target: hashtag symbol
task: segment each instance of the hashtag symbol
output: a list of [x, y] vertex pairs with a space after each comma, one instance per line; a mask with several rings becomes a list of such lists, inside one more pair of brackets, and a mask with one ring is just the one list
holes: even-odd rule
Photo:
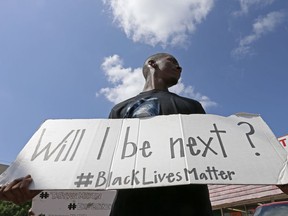
[[79, 186], [84, 185], [84, 187], [87, 187], [92, 184], [92, 179], [94, 178], [94, 174], [93, 176], [89, 171], [88, 175], [84, 175], [84, 173], [81, 173], [81, 175], [76, 177], [78, 178], [76, 179], [80, 179], [77, 181], [73, 183], [78, 187], [81, 187]]
[[77, 206], [75, 203], [71, 203], [68, 205], [68, 209], [71, 210], [75, 210]]
[[41, 192], [40, 195], [39, 195], [41, 199], [47, 199], [49, 197], [49, 193], [45, 192]]

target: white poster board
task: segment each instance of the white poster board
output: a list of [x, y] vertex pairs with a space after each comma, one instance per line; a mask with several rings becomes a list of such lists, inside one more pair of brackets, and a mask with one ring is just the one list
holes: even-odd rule
[[106, 190], [130, 188], [152, 187], [191, 184], [281, 184], [288, 183], [287, 168], [287, 153], [279, 143], [277, 139], [259, 115], [245, 114], [239, 114], [226, 117], [214, 115], [192, 114], [194, 115], [173, 115], [139, 119], [85, 119], [63, 120], [47, 120], [33, 136], [18, 156], [16, 160], [0, 177], [0, 184], [4, 184], [16, 178], [31, 174], [34, 180], [30, 189], [52, 190], [57, 189], [77, 189]]
[[66, 216], [109, 216], [112, 206], [116, 191], [89, 191], [76, 190], [72, 191], [43, 191], [33, 199], [32, 206], [32, 210], [35, 215], [41, 215]]

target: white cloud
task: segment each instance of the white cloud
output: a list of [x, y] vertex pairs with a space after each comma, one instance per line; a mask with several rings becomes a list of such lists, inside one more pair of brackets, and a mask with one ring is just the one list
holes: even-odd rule
[[142, 75], [142, 71], [141, 68], [132, 69], [132, 68], [123, 68], [123, 62], [118, 55], [113, 55], [105, 58], [101, 66], [104, 72], [108, 82], [112, 87], [108, 87], [100, 89], [97, 93], [97, 95], [103, 95], [110, 101], [116, 104], [130, 97], [134, 96], [140, 92], [141, 92], [144, 85], [144, 79]]
[[246, 36], [239, 41], [239, 46], [235, 49], [233, 50], [232, 54], [235, 56], [240, 57], [247, 54], [251, 54], [252, 52], [251, 45], [261, 38], [264, 35], [268, 33], [273, 31], [278, 25], [282, 23], [283, 19], [284, 21], [285, 14], [282, 12], [275, 11], [268, 14], [264, 17], [259, 17], [261, 18], [256, 19], [253, 25], [252, 33]]
[[142, 42], [154, 46], [157, 44], [164, 46], [171, 45], [183, 45], [187, 43], [188, 35], [194, 32], [197, 24], [201, 23], [206, 17], [212, 8], [215, 0], [102, 0], [107, 6], [108, 4], [111, 9], [114, 20], [125, 33], [127, 37], [131, 39], [135, 42]]
[[174, 86], [169, 89], [170, 91], [183, 96], [185, 97], [192, 98], [199, 101], [205, 109], [210, 108], [208, 107], [213, 107], [217, 106], [217, 103], [213, 101], [208, 97], [200, 93], [195, 91], [194, 87], [190, 85], [189, 86], [185, 86], [182, 82], [181, 79], [178, 84]]
[[[122, 59], [118, 55], [114, 55], [105, 58], [101, 66], [104, 73], [110, 86], [101, 89], [95, 94], [98, 96], [103, 95], [112, 103], [116, 104], [140, 93], [144, 86], [144, 79], [142, 73], [142, 68], [138, 68], [134, 69], [130, 68], [124, 68]], [[178, 84], [171, 88], [170, 87], [170, 91], [180, 95], [192, 98], [197, 100], [206, 108], [217, 105], [218, 104], [212, 101], [208, 97], [196, 92], [192, 86], [185, 86], [180, 79]]]
[[256, 6], [261, 7], [272, 4], [275, 0], [238, 0], [240, 4], [240, 10], [235, 12], [234, 11], [234, 15], [240, 15], [247, 14], [249, 11], [251, 7], [255, 7]]

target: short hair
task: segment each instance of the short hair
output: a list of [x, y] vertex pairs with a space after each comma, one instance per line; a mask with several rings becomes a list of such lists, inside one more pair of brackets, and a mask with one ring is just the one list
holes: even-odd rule
[[150, 71], [149, 66], [148, 68], [148, 64], [152, 59], [152, 61], [156, 61], [160, 59], [165, 56], [172, 56], [171, 54], [165, 53], [158, 53], [153, 55], [152, 55], [146, 59], [146, 61], [144, 63], [142, 70], [143, 75], [145, 79], [146, 80]]

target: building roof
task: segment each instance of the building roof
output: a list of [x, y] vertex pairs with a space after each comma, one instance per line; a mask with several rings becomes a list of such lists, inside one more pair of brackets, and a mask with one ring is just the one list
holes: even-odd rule
[[277, 187], [273, 185], [209, 185], [209, 189], [211, 202], [213, 209], [224, 208], [228, 206], [234, 206], [238, 205], [247, 204], [257, 200], [258, 203], [260, 200], [265, 201], [267, 198], [267, 201], [276, 199], [287, 198], [287, 196]]
[[0, 164], [0, 174], [5, 171], [8, 167], [8, 165], [2, 164]]

